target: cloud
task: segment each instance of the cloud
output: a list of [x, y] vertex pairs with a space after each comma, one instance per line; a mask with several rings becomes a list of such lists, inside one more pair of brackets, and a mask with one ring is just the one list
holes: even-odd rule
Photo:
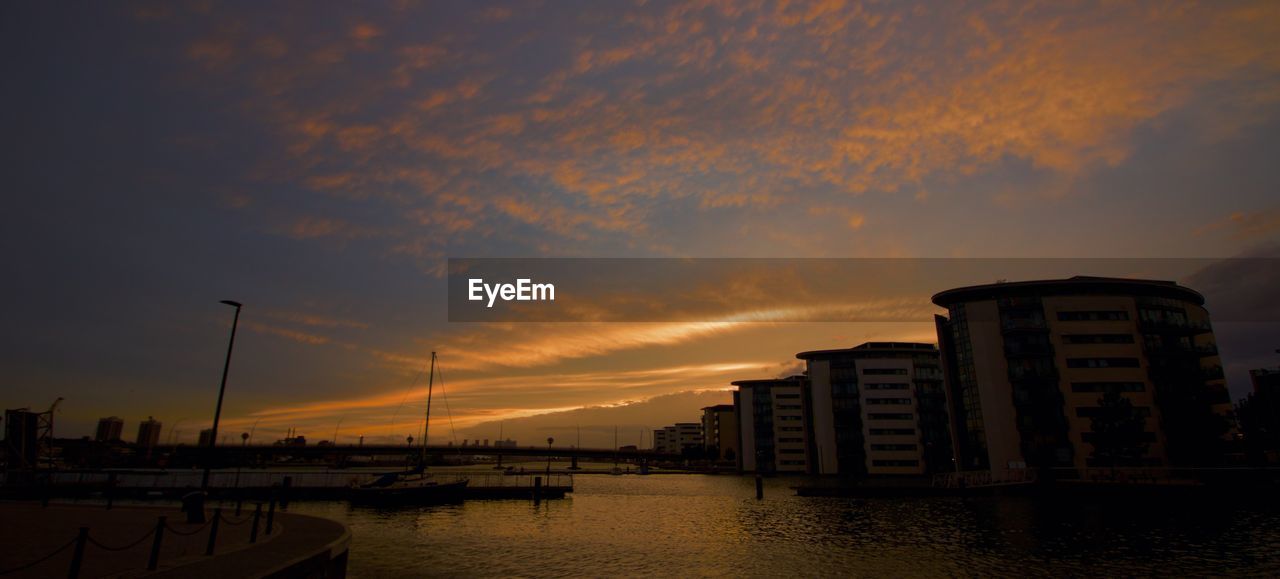
[[1271, 208], [1251, 211], [1243, 211], [1235, 212], [1228, 216], [1195, 229], [1195, 235], [1202, 235], [1219, 232], [1224, 232], [1233, 239], [1245, 241], [1252, 241], [1273, 236], [1276, 232], [1280, 232], [1280, 208]]
[[[439, 254], [442, 245], [497, 236], [517, 240], [661, 240], [666, 214], [687, 199], [695, 212], [769, 212], [819, 193], [828, 197], [924, 190], [926, 180], [954, 181], [996, 170], [1012, 159], [1053, 174], [1073, 177], [1124, 163], [1138, 146], [1134, 133], [1193, 103], [1230, 99], [1229, 119], [1216, 119], [1212, 126], [1249, 124], [1273, 117], [1280, 90], [1280, 57], [1269, 39], [1280, 34], [1280, 22], [1274, 2], [1150, 7], [1132, 4], [935, 6], [879, 5], [835, 1], [800, 4], [680, 2], [665, 6], [595, 5], [576, 15], [540, 14], [565, 28], [542, 33], [535, 17], [524, 35], [500, 32], [511, 11], [493, 6], [430, 37], [395, 25], [404, 14], [362, 15], [341, 36], [278, 39], [290, 48], [268, 63], [243, 60], [244, 44], [266, 36], [225, 24], [188, 48], [188, 57], [226, 72], [205, 81], [249, 85], [250, 111], [280, 134], [290, 155], [270, 161], [315, 188], [383, 204], [400, 213], [434, 209], [447, 185], [484, 209], [460, 215], [452, 237], [423, 236], [406, 223], [386, 244], [423, 256]], [[376, 53], [366, 60], [301, 61], [319, 54], [341, 55], [363, 47]], [[866, 215], [852, 212], [843, 218], [845, 229], [862, 229]], [[446, 178], [423, 181], [412, 176], [421, 170]], [[598, 21], [617, 22], [605, 34], [597, 33]]]
[[[433, 431], [446, 440], [448, 430], [439, 425], [450, 423], [464, 430], [492, 420], [505, 420], [556, 413], [587, 406], [618, 406], [648, 400], [701, 383], [706, 388], [723, 390], [734, 376], [748, 375], [766, 371], [758, 364], [738, 362], [679, 366], [626, 371], [559, 373], [531, 376], [502, 376], [468, 379], [451, 379], [446, 383], [438, 377], [433, 394], [433, 415], [442, 422], [433, 421]], [[379, 388], [379, 394], [276, 406], [259, 410], [238, 419], [240, 423], [258, 420], [263, 426], [321, 424], [333, 424], [338, 417], [349, 416], [348, 426], [359, 424], [364, 432], [413, 430], [420, 422], [425, 406], [426, 391], [425, 376], [416, 376], [409, 387], [390, 385]]]
[[266, 316], [274, 319], [308, 326], [330, 328], [346, 328], [365, 329], [369, 327], [367, 323], [330, 317], [311, 313], [278, 310], [266, 312]]
[[313, 345], [322, 345], [330, 342], [329, 338], [315, 334], [267, 324], [251, 321], [242, 322], [246, 329], [258, 333], [277, 336], [301, 343]]

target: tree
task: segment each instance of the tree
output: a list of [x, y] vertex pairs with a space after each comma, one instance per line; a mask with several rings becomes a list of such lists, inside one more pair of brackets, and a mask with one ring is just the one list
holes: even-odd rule
[[1135, 466], [1140, 464], [1148, 449], [1145, 430], [1145, 416], [1135, 409], [1130, 400], [1122, 396], [1117, 392], [1111, 391], [1104, 394], [1098, 401], [1098, 412], [1091, 420], [1091, 428], [1093, 432], [1093, 450], [1092, 457], [1097, 466]]
[[1251, 460], [1257, 462], [1265, 462], [1265, 456], [1268, 451], [1280, 450], [1280, 396], [1280, 392], [1264, 389], [1250, 394], [1236, 404], [1236, 415], [1240, 430], [1243, 435], [1246, 452]]

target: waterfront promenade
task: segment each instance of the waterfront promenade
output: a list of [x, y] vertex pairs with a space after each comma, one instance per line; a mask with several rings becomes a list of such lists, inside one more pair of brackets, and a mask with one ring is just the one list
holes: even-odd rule
[[[74, 576], [77, 558], [81, 577], [114, 576], [206, 577], [225, 576], [262, 576], [283, 571], [285, 576], [324, 576], [328, 569], [345, 569], [350, 534], [344, 524], [313, 516], [276, 512], [269, 535], [265, 513], [261, 518], [254, 538], [254, 514], [251, 507], [235, 517], [232, 509], [224, 509], [218, 527], [212, 556], [207, 554], [214, 525], [212, 507], [206, 524], [186, 523], [186, 516], [176, 506], [162, 507], [116, 506], [109, 510], [102, 504], [51, 504], [45, 508], [35, 502], [0, 502], [0, 571], [7, 577]], [[159, 549], [155, 544], [156, 531], [163, 528]], [[88, 528], [87, 538], [80, 540], [81, 528]], [[161, 516], [166, 518], [162, 528], [158, 521]], [[154, 570], [149, 569], [154, 554]]]

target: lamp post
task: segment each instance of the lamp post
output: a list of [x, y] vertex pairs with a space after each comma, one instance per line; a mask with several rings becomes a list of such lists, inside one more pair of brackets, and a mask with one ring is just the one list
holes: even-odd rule
[[238, 493], [238, 488], [242, 466], [244, 461], [245, 449], [250, 435], [246, 431], [240, 435], [242, 442], [242, 448], [237, 466], [236, 477], [234, 486]]
[[548, 437], [547, 440], [548, 448], [547, 465], [546, 472], [548, 484], [550, 484], [551, 462], [552, 458], [551, 453], [552, 445], [554, 441], [554, 437]]
[[231, 359], [236, 331], [238, 324], [238, 319], [242, 304], [231, 300], [222, 300], [221, 303], [235, 308], [232, 327], [217, 401], [208, 450], [206, 454], [201, 489], [207, 491], [210, 475], [210, 468], [212, 457], [212, 451], [216, 443], [219, 423], [229, 367]]

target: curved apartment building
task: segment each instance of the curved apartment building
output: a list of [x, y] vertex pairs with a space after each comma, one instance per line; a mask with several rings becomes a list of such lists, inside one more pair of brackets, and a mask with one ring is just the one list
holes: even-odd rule
[[947, 316], [936, 316], [956, 458], [960, 469], [1000, 471], [1027, 467], [1085, 468], [1095, 466], [1190, 466], [1211, 463], [1226, 427], [1230, 403], [1203, 295], [1173, 282], [1111, 278], [1075, 277], [1068, 279], [1004, 283], [958, 288], [936, 294], [931, 301], [949, 311]]

